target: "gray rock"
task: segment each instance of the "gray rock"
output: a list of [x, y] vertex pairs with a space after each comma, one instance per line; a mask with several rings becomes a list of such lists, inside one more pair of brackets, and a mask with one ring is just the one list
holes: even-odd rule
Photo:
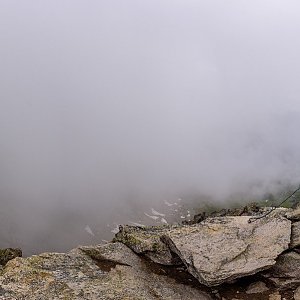
[[271, 269], [267, 271], [264, 275], [266, 277], [274, 284], [281, 289], [294, 288], [298, 287], [300, 284], [300, 254], [293, 251], [280, 255], [275, 265]]
[[293, 223], [292, 226], [291, 235], [291, 239], [290, 248], [294, 248], [300, 246], [300, 221]]
[[250, 294], [263, 293], [269, 290], [269, 289], [264, 282], [258, 281], [260, 282], [254, 282], [250, 284], [246, 291], [247, 294]]
[[0, 273], [0, 300], [26, 299], [37, 300], [71, 299], [78, 300], [90, 299], [105, 300], [122, 300], [171, 299], [212, 300], [209, 295], [196, 288], [180, 283], [169, 277], [153, 273], [134, 252], [124, 245], [119, 243], [112, 243], [94, 247], [80, 247], [67, 253], [46, 253], [26, 258], [16, 258], [8, 262], [5, 267]]
[[241, 277], [254, 274], [258, 272], [269, 268], [275, 264], [275, 260], [280, 253], [287, 249], [290, 241], [291, 225], [290, 221], [280, 216], [270, 216], [248, 224], [249, 217], [244, 216], [236, 217], [209, 218], [198, 224], [193, 225], [180, 228], [174, 228], [167, 231], [163, 237], [164, 242], [169, 246], [171, 250], [177, 254], [185, 264], [191, 274], [199, 280], [199, 282], [209, 286], [214, 286]]

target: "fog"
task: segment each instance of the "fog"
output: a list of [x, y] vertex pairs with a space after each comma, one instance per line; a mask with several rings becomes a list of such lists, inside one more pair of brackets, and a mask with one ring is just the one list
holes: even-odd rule
[[[214, 1], [179, 0], [76, 1], [29, 1], [0, 0], [0, 204], [0, 247], [22, 247], [27, 254], [48, 250], [62, 251], [82, 243], [97, 243], [112, 236], [111, 230], [116, 223], [139, 221], [138, 214], [153, 208], [163, 210], [164, 201], [174, 201], [180, 197], [188, 203], [190, 194], [201, 203], [201, 194], [224, 203], [233, 195], [248, 195], [254, 197], [278, 190], [280, 186], [299, 184], [300, 143], [298, 131], [300, 127], [300, 22], [298, 1]], [[92, 230], [94, 235], [87, 233], [86, 224]]]

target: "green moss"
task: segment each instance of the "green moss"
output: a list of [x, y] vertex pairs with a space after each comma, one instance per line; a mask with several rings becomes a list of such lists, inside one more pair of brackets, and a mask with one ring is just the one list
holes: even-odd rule
[[125, 238], [124, 241], [125, 243], [126, 241], [129, 245], [134, 246], [138, 246], [142, 244], [142, 242], [137, 238], [133, 235], [131, 234], [129, 234], [123, 237]]

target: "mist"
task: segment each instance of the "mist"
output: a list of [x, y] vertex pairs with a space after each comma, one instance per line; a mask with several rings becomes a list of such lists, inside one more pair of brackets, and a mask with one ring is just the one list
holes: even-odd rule
[[[234, 194], [246, 194], [254, 197], [278, 190], [282, 185], [299, 185], [300, 142], [298, 138], [300, 125], [300, 40], [300, 3], [296, 1], [214, 1], [175, 0], [81, 1], [25, 1], [1, 0], [0, 5], [0, 165], [0, 191], [1, 247], [21, 246], [27, 254], [50, 250], [62, 251], [82, 243], [97, 243], [110, 238], [113, 224], [138, 221], [137, 214], [151, 208], [162, 209], [164, 201], [173, 201], [185, 195], [205, 196], [224, 202]], [[86, 232], [85, 225], [93, 230], [93, 235]]]

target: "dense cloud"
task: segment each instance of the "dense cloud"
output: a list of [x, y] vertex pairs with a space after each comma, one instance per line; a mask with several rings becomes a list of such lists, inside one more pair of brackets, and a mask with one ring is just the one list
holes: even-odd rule
[[223, 201], [235, 192], [256, 195], [276, 190], [281, 185], [299, 183], [300, 142], [297, 135], [300, 124], [300, 58], [300, 22], [298, 1], [196, 1], [192, 0], [138, 1], [20, 1], [4, 0], [0, 4], [0, 138], [0, 192], [3, 235], [8, 233], [13, 237], [2, 245], [19, 244], [19, 236], [34, 243], [64, 244], [75, 223], [102, 222], [123, 220], [122, 211], [134, 210], [141, 206], [153, 206], [166, 199], [175, 199], [185, 194], [204, 194]]

